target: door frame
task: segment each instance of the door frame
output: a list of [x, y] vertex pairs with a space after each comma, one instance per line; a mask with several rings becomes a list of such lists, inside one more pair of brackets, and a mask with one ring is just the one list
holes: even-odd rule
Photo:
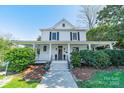
[[63, 47], [64, 46], [60, 45], [58, 47], [58, 60], [62, 60], [63, 58]]

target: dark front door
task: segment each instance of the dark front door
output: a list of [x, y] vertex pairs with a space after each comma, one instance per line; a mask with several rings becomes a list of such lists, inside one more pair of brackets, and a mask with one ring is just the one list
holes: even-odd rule
[[58, 46], [58, 60], [62, 60], [62, 46]]

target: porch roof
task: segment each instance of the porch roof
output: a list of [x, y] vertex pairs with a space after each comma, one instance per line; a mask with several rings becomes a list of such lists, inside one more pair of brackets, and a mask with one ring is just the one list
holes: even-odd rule
[[118, 41], [30, 41], [16, 40], [12, 40], [11, 42], [15, 44], [20, 44], [24, 45], [29, 44], [114, 44]]

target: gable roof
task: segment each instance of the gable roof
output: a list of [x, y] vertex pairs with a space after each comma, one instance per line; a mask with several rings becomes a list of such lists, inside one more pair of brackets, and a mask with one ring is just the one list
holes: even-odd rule
[[56, 26], [62, 25], [60, 24], [64, 23], [71, 27], [71, 28], [75, 28], [75, 26], [70, 23], [70, 22], [63, 18], [63, 19], [56, 23], [52, 28], [54, 28], [54, 29], [58, 27]]
[[[62, 20], [61, 20], [51, 27], [50, 28], [40, 29], [40, 31], [59, 31], [57, 30], [62, 31], [66, 31], [64, 30], [68, 31], [66, 30], [73, 31], [87, 31], [87, 29], [78, 27], [76, 27], [68, 21], [67, 20], [63, 18]], [[65, 27], [62, 27], [62, 24], [65, 24]]]

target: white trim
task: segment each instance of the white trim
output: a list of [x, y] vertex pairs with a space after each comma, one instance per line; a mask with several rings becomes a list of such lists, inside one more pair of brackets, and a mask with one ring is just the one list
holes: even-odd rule
[[91, 45], [92, 44], [88, 44], [88, 49], [91, 50], [92, 50]]
[[49, 60], [51, 60], [51, 50], [52, 44], [50, 42], [49, 47]]
[[112, 48], [113, 50], [113, 48], [112, 44], [109, 44], [111, 50]]
[[68, 44], [68, 59], [70, 62], [70, 44]]

